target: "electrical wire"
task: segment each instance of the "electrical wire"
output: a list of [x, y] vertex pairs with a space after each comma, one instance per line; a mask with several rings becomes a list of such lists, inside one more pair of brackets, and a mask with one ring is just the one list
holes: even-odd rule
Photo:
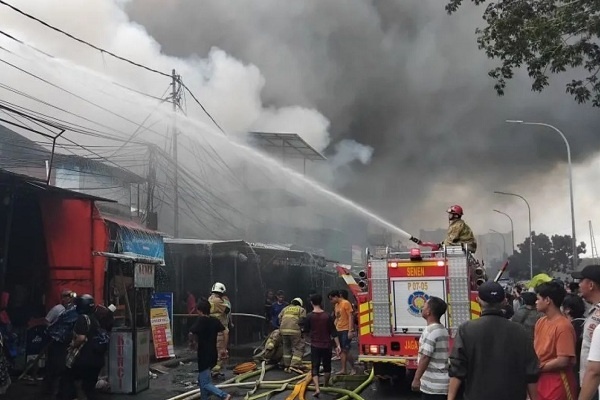
[[73, 35], [68, 33], [63, 30], [56, 27], [32, 15], [27, 13], [12, 5], [8, 3], [3, 0], [0, 0], [0, 4], [8, 7], [20, 14], [41, 24], [74, 40], [90, 47], [98, 51], [109, 55], [120, 60], [163, 76], [171, 78], [171, 74], [167, 74], [155, 69], [133, 61], [115, 54], [109, 51], [94, 45]]
[[[46, 22], [32, 15], [25, 12], [3, 0], [0, 0], [0, 4], [8, 7], [22, 15], [35, 21], [78, 42], [88, 46], [98, 51], [102, 54], [108, 54], [115, 58], [151, 72], [153, 72], [162, 76], [172, 78], [172, 74], [168, 74], [118, 55], [107, 50], [92, 44]], [[179, 81], [180, 85], [191, 95], [193, 99], [221, 132], [222, 134], [227, 135], [223, 129], [188, 87], [180, 79]], [[10, 38], [13, 39], [22, 44], [24, 43], [9, 35], [4, 34]]]

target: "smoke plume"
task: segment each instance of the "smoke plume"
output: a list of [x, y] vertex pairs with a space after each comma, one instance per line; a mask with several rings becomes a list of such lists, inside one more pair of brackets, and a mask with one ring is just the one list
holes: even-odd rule
[[[541, 95], [531, 93], [526, 72], [517, 75], [502, 98], [497, 97], [486, 73], [492, 64], [476, 47], [474, 29], [484, 23], [480, 18], [483, 9], [469, 6], [454, 16], [448, 16], [440, 0], [344, 2], [340, 0], [291, 2], [261, 0], [231, 3], [217, 0], [194, 1], [172, 0], [87, 1], [84, 5], [76, 1], [20, 1], [17, 6], [90, 42], [167, 73], [174, 67], [226, 132], [243, 140], [247, 131], [271, 131], [297, 133], [328, 158], [327, 162], [308, 165], [307, 172], [408, 230], [443, 226], [448, 203], [462, 204], [473, 227], [483, 233], [491, 226], [505, 231], [490, 209], [501, 206], [522, 222], [527, 217], [520, 202], [493, 197], [492, 190], [513, 190], [530, 199], [534, 213], [534, 229], [561, 232], [568, 226], [564, 145], [558, 136], [542, 128], [505, 124], [506, 118], [547, 122], [562, 128], [569, 136], [573, 158], [585, 171], [577, 183], [578, 226], [600, 214], [583, 215], [597, 193], [581, 181], [599, 178], [591, 171], [600, 141], [594, 129], [599, 121], [597, 110], [576, 104], [563, 91], [565, 77], [554, 79], [553, 86]], [[0, 11], [3, 30], [63, 60], [68, 60], [126, 86], [160, 97], [170, 82], [89, 49], [3, 7]], [[101, 93], [107, 89], [83, 76], [64, 76], [64, 72], [49, 65], [44, 73], [60, 78], [65, 87], [94, 90], [99, 104], [118, 104], [133, 121], [142, 121], [155, 104], [150, 101], [138, 108], [139, 98], [120, 94], [118, 99]], [[183, 153], [189, 163], [198, 163], [196, 174], [207, 181], [206, 192], [225, 195], [225, 189], [211, 178], [211, 166], [190, 153], [196, 144], [185, 138]], [[2, 82], [19, 82], [23, 91], [33, 91], [47, 102], [58, 101], [56, 90], [44, 92], [32, 79], [2, 67]], [[189, 115], [206, 123], [205, 128], [190, 124], [185, 134], [218, 147], [222, 140], [203, 132], [213, 125], [187, 98]], [[77, 113], [92, 115], [91, 107], [61, 96], [61, 106]], [[148, 129], [138, 135], [164, 148], [169, 139]], [[110, 115], [105, 123], [133, 133], [137, 126]], [[21, 47], [3, 38], [1, 46], [19, 52]], [[236, 156], [221, 153], [222, 157], [235, 167]], [[548, 219], [540, 210], [548, 210], [558, 217]]]
[[[313, 0], [294, 3], [266, 0], [232, 4], [215, 0], [199, 2], [181, 1], [134, 0], [126, 6], [130, 16], [149, 30], [167, 53], [175, 55], [204, 54], [213, 46], [257, 66], [266, 79], [264, 97], [269, 104], [294, 104], [317, 109], [330, 120], [333, 143], [341, 139], [352, 139], [373, 147], [372, 163], [358, 166], [351, 179], [344, 179], [344, 193], [411, 229], [441, 226], [448, 203], [461, 203], [479, 231], [502, 223], [489, 211], [496, 206], [505, 206], [521, 219], [527, 216], [519, 200], [503, 199], [491, 194], [493, 190], [514, 190], [530, 199], [534, 209], [555, 208], [561, 210], [559, 228], [539, 213], [536, 225], [555, 230], [568, 224], [564, 143], [548, 129], [505, 124], [506, 118], [547, 122], [562, 128], [569, 137], [574, 161], [581, 164], [597, 154], [600, 137], [596, 132], [599, 112], [586, 105], [577, 105], [564, 91], [564, 84], [571, 76], [554, 78], [551, 87], [541, 94], [531, 93], [527, 72], [519, 73], [510, 84], [505, 97], [497, 97], [486, 72], [493, 64], [477, 49], [474, 30], [485, 23], [481, 20], [482, 8], [468, 5], [454, 16], [448, 16], [440, 0], [347, 2], [333, 0], [325, 2]], [[546, 183], [555, 194], [554, 198], [537, 194]], [[582, 215], [578, 225], [583, 226], [586, 216]]]

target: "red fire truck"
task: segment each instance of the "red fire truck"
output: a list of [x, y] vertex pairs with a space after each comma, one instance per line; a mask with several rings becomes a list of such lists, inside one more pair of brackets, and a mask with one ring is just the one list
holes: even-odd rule
[[358, 283], [346, 268], [338, 267], [338, 271], [348, 285], [357, 300], [358, 306], [358, 323], [359, 361], [373, 364], [377, 377], [403, 377], [407, 370], [416, 369], [420, 335], [427, 324], [420, 314], [425, 303], [430, 296], [438, 297], [446, 301], [449, 307], [441, 322], [448, 328], [451, 338], [455, 336], [458, 326], [467, 320], [479, 317], [481, 309], [476, 300], [478, 286], [486, 280], [485, 271], [472, 257], [464, 252], [461, 246], [441, 247], [420, 242], [421, 246], [429, 245], [432, 250], [424, 251], [416, 247], [408, 252], [392, 252], [387, 249], [383, 255], [371, 255], [367, 249], [367, 270], [361, 271]]

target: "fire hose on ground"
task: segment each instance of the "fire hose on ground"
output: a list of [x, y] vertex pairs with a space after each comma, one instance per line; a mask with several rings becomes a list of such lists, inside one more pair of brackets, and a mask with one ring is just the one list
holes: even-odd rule
[[[245, 396], [245, 400], [256, 400], [265, 397], [268, 399], [274, 394], [282, 392], [286, 390], [294, 390], [286, 400], [293, 400], [297, 397], [301, 400], [305, 400], [305, 394], [306, 390], [315, 391], [315, 386], [308, 386], [311, 380], [310, 373], [307, 373], [284, 380], [276, 381], [263, 381], [266, 372], [274, 367], [263, 362], [260, 369], [247, 372], [215, 386], [220, 388], [243, 387], [253, 387]], [[371, 369], [369, 376], [363, 383], [353, 390], [350, 390], [327, 386], [321, 388], [321, 392], [344, 395], [338, 400], [364, 400], [359, 394], [374, 380], [374, 369]], [[190, 400], [200, 398], [200, 389], [195, 389], [170, 398], [167, 400]], [[242, 382], [245, 380], [253, 377], [259, 375], [259, 379], [254, 382]], [[260, 389], [272, 389], [266, 392], [254, 395], [255, 392]], [[292, 382], [302, 379], [302, 381], [293, 386]]]

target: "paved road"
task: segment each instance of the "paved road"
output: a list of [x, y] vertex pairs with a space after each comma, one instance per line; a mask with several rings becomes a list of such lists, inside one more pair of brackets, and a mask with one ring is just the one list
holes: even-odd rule
[[[157, 378], [150, 381], [150, 389], [135, 396], [127, 395], [115, 395], [103, 394], [98, 398], [108, 400], [131, 400], [137, 398], [145, 400], [165, 400], [176, 395], [196, 388], [197, 369], [194, 362], [188, 362], [167, 370], [166, 374], [159, 374]], [[363, 391], [362, 396], [365, 400], [397, 399], [404, 400], [417, 400], [421, 396], [396, 386], [391, 387], [385, 383], [381, 385], [373, 383]], [[43, 398], [40, 394], [41, 387], [39, 383], [23, 381], [11, 385], [7, 398], [23, 400], [39, 400]], [[265, 380], [281, 380], [290, 378], [290, 375], [280, 370], [272, 370], [267, 373]], [[230, 393], [236, 398], [243, 398], [247, 390], [241, 389], [231, 389]], [[337, 383], [336, 386], [352, 389], [358, 384], [355, 383]], [[290, 392], [284, 393], [271, 397], [274, 400], [284, 400]], [[323, 394], [321, 398], [334, 400], [335, 396]], [[224, 379], [230, 378], [233, 374], [229, 370]], [[339, 368], [334, 361], [334, 369]]]

